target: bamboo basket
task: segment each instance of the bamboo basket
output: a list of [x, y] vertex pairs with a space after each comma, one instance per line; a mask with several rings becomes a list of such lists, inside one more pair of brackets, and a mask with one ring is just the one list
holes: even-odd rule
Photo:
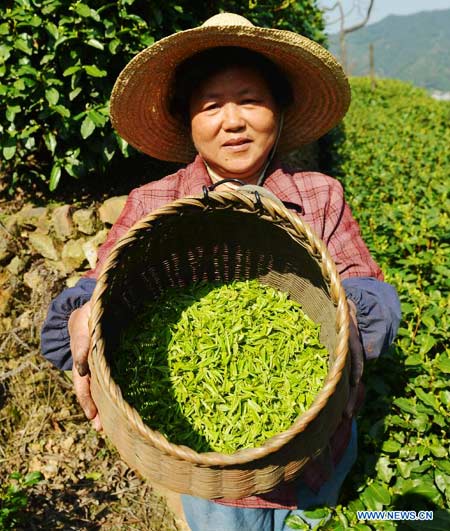
[[[254, 198], [243, 191], [205, 192], [204, 197], [180, 199], [152, 212], [130, 229], [117, 243], [106, 262], [93, 294], [90, 323], [91, 349], [89, 360], [91, 375], [91, 390], [104, 430], [127, 464], [149, 480], [177, 492], [209, 499], [225, 497], [236, 499], [270, 491], [281, 482], [295, 479], [310, 459], [319, 455], [326, 447], [343, 416], [350, 392], [350, 359], [348, 351], [349, 316], [345, 294], [335, 266], [324, 244], [298, 216], [266, 197]], [[254, 279], [285, 292], [302, 305], [305, 312], [316, 322], [321, 324], [321, 340], [329, 351], [329, 371], [324, 384], [308, 411], [299, 416], [289, 429], [271, 438], [259, 447], [244, 449], [228, 455], [215, 452], [199, 453], [185, 446], [172, 444], [160, 433], [146, 426], [137, 412], [124, 400], [120, 389], [112, 379], [108, 361], [114, 354], [120, 331], [139, 311], [142, 304], [156, 298], [169, 287], [187, 285], [197, 280], [224, 281]]]

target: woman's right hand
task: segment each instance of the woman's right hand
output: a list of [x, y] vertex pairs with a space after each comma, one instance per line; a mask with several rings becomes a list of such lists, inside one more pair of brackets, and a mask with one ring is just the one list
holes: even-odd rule
[[68, 322], [68, 327], [70, 338], [70, 345], [73, 361], [73, 367], [72, 371], [74, 388], [77, 398], [87, 418], [91, 421], [94, 428], [99, 432], [102, 428], [97, 409], [90, 392], [90, 379], [88, 361], [89, 346], [90, 340], [88, 323], [91, 309], [89, 301], [81, 307], [72, 312]]

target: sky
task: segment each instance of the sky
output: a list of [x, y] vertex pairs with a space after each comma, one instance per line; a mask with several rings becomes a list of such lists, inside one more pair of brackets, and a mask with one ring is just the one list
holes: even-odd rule
[[[400, 15], [412, 14], [422, 11], [427, 11], [441, 9], [450, 9], [450, 0], [375, 0], [371, 15], [368, 24], [376, 22], [391, 14]], [[364, 7], [368, 5], [368, 0], [342, 0], [345, 13], [349, 13], [346, 17], [349, 23], [345, 25], [353, 24], [364, 18]], [[339, 17], [339, 11], [336, 9], [325, 17], [330, 22], [336, 21]], [[325, 6], [332, 6], [336, 0], [318, 0], [318, 5], [322, 8]], [[327, 25], [327, 31], [334, 34], [338, 29], [340, 24], [336, 23]], [[349, 12], [354, 4], [359, 4], [363, 9], [354, 8], [350, 14]]]

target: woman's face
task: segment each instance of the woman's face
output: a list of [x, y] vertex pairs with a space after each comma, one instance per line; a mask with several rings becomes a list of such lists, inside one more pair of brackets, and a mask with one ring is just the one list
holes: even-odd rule
[[223, 178], [237, 178], [250, 182], [256, 182], [276, 139], [278, 123], [278, 108], [264, 79], [256, 70], [244, 67], [233, 67], [220, 72], [206, 80], [191, 97], [190, 106], [191, 131], [194, 144], [198, 152], [211, 168]]

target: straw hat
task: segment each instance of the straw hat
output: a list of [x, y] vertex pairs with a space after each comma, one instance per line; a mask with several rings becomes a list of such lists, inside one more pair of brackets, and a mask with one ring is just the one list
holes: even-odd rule
[[188, 129], [169, 113], [170, 90], [175, 70], [180, 63], [196, 53], [213, 47], [228, 46], [244, 47], [262, 54], [275, 63], [286, 75], [291, 84], [294, 95], [294, 102], [286, 111], [278, 148], [278, 152], [285, 153], [318, 139], [336, 125], [344, 117], [350, 102], [350, 89], [346, 76], [334, 57], [320, 45], [298, 34], [288, 31], [256, 27], [244, 17], [230, 13], [222, 13], [214, 16], [197, 28], [179, 32], [162, 39], [141, 52], [131, 60], [118, 77], [112, 92], [110, 111], [113, 126], [126, 141], [141, 151], [161, 160], [181, 162], [190, 162], [196, 153]]

